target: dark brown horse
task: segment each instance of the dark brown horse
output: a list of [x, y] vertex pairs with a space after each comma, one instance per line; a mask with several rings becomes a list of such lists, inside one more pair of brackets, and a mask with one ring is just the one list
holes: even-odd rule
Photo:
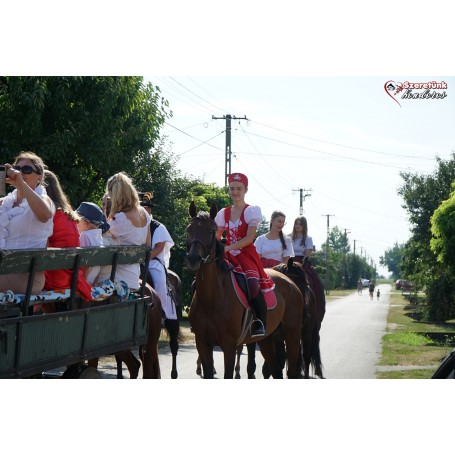
[[[307, 261], [302, 264], [294, 262], [293, 258], [289, 258], [288, 264], [280, 264], [272, 268], [284, 274], [296, 284], [304, 297], [305, 307], [302, 324], [302, 340], [301, 349], [303, 362], [301, 365], [305, 379], [310, 377], [310, 366], [312, 366], [316, 376], [323, 378], [321, 357], [320, 350], [320, 331], [321, 325], [325, 312], [325, 298], [321, 284], [317, 283], [312, 285], [317, 290], [314, 292], [309, 283], [314, 281], [310, 273], [306, 273], [305, 266], [308, 270], [309, 265]], [[248, 378], [253, 379], [255, 376], [256, 365], [255, 360], [255, 345], [248, 345], [248, 361], [247, 370]], [[286, 354], [284, 344], [280, 332], [275, 335], [275, 347], [278, 354], [282, 366], [284, 369]], [[264, 377], [269, 379], [270, 375], [267, 364], [263, 363], [262, 372]]]
[[[224, 248], [216, 237], [217, 226], [214, 221], [217, 211], [216, 205], [212, 205], [210, 212], [198, 212], [193, 201], [188, 209], [192, 219], [187, 229], [187, 267], [196, 274], [194, 295], [189, 314], [190, 323], [195, 334], [196, 345], [202, 364], [204, 378], [213, 378], [213, 346], [220, 346], [224, 354], [224, 378], [233, 378], [237, 346], [254, 342], [258, 339], [251, 338], [248, 330], [251, 319], [251, 311], [244, 308], [232, 284], [231, 273], [224, 259]], [[274, 378], [282, 378], [283, 374], [276, 355], [272, 334], [280, 327], [286, 344], [288, 364], [287, 373], [288, 378], [298, 378], [299, 347], [300, 343], [303, 312], [303, 298], [301, 293], [293, 282], [281, 273], [274, 270], [267, 270], [275, 285], [276, 307], [267, 311], [267, 331], [271, 335], [259, 338], [258, 344]]]
[[311, 285], [313, 279], [304, 267], [308, 267], [308, 262], [304, 261], [303, 265], [296, 263], [290, 258], [287, 265], [281, 263], [273, 268], [279, 271], [287, 276], [297, 285], [304, 296], [305, 306], [302, 328], [302, 348], [304, 377], [309, 378], [310, 364], [313, 368], [314, 374], [323, 379], [321, 356], [320, 351], [320, 331], [321, 325], [325, 312], [325, 297], [322, 288], [322, 300], [321, 297], [321, 292], [316, 289], [316, 284]]
[[[169, 338], [169, 344], [171, 351], [172, 357], [171, 378], [175, 380], [178, 376], [177, 365], [177, 356], [179, 347], [179, 343], [183, 338], [180, 328], [180, 320], [182, 316], [183, 300], [182, 284], [179, 276], [174, 272], [168, 269], [167, 272], [167, 278], [171, 297], [175, 305], [177, 314], [177, 319], [164, 319], [164, 328]], [[129, 350], [116, 355], [117, 369], [117, 378], [123, 378], [122, 369], [122, 363], [125, 363], [130, 373], [130, 378], [136, 378], [140, 367], [140, 362]], [[153, 291], [154, 300], [160, 300], [153, 288], [153, 282], [149, 273], [147, 273], [147, 284], [146, 288], [149, 293]], [[141, 263], [141, 273], [145, 272]], [[162, 315], [160, 315], [160, 326], [161, 328]], [[159, 303], [161, 310], [161, 303]]]

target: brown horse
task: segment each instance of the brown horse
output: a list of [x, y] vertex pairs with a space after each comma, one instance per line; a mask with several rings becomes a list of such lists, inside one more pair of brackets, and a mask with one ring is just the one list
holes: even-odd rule
[[[197, 349], [202, 363], [204, 378], [213, 378], [213, 346], [220, 346], [224, 354], [224, 379], [233, 378], [236, 352], [238, 345], [255, 342], [258, 338], [251, 338], [248, 331], [249, 323], [252, 318], [250, 310], [246, 310], [237, 295], [231, 280], [231, 273], [224, 259], [224, 248], [216, 237], [217, 226], [214, 221], [217, 211], [216, 205], [212, 205], [210, 212], [197, 212], [194, 202], [191, 202], [189, 212], [192, 219], [187, 229], [187, 268], [196, 273], [195, 292], [190, 309], [189, 318], [195, 337]], [[280, 327], [286, 344], [288, 364], [287, 375], [290, 378], [298, 378], [299, 349], [303, 312], [303, 298], [301, 293], [293, 282], [281, 273], [271, 269], [267, 271], [275, 284], [276, 307], [267, 311], [267, 331], [271, 335]], [[273, 336], [264, 336], [257, 341], [274, 378], [282, 378], [283, 374], [276, 355]]]
[[323, 378], [321, 357], [320, 350], [320, 331], [321, 325], [325, 312], [325, 297], [322, 292], [322, 300], [314, 283], [311, 287], [312, 278], [305, 268], [309, 264], [305, 261], [302, 265], [293, 261], [293, 258], [290, 258], [287, 265], [281, 263], [273, 268], [283, 273], [293, 281], [298, 287], [304, 296], [305, 306], [302, 328], [302, 348], [304, 377], [309, 379], [309, 373], [310, 365], [312, 365], [315, 375]]
[[[307, 261], [303, 262], [303, 267], [300, 263], [294, 262], [291, 257], [287, 264], [280, 264], [272, 268], [282, 273], [292, 280], [297, 286], [304, 297], [305, 307], [302, 324], [302, 342], [301, 346], [303, 363], [301, 366], [305, 378], [309, 378], [310, 366], [312, 366], [316, 376], [323, 378], [321, 357], [320, 350], [320, 338], [319, 333], [325, 312], [325, 297], [322, 291], [322, 300], [319, 292], [317, 299], [316, 294], [308, 283], [312, 280], [311, 274], [305, 272], [305, 266], [308, 270], [309, 265]], [[249, 379], [254, 379], [256, 370], [255, 355], [255, 345], [247, 345], [248, 353], [248, 357], [247, 374]], [[278, 354], [282, 366], [284, 369], [286, 354], [284, 344], [280, 332], [275, 335], [275, 348]], [[267, 364], [263, 364], [262, 371], [264, 378], [270, 378], [270, 373]], [[236, 371], [241, 370], [236, 363]], [[313, 288], [317, 289], [317, 284], [313, 284]], [[241, 350], [238, 354], [238, 361]]]

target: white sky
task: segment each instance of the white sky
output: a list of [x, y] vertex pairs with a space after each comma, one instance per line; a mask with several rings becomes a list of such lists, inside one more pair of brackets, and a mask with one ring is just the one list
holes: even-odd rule
[[[302, 193], [312, 195], [305, 198], [303, 208], [314, 243], [318, 249], [326, 238], [328, 213], [330, 227], [337, 226], [343, 231], [347, 229], [352, 251], [356, 239], [356, 252], [376, 264], [382, 273], [388, 272], [379, 266], [379, 257], [396, 242], [402, 243], [409, 238], [409, 227], [397, 190], [403, 181], [398, 174], [402, 170], [428, 174], [435, 169], [435, 156], [448, 157], [455, 148], [455, 78], [431, 74], [426, 76], [397, 76], [392, 74], [385, 77], [218, 77], [147, 76], [147, 80], [159, 86], [173, 113], [163, 130], [173, 144], [172, 149], [179, 159], [178, 167], [184, 172], [223, 186], [225, 181], [225, 120], [213, 120], [211, 116], [220, 117], [228, 114], [249, 119], [231, 121], [232, 171], [246, 172], [250, 181], [247, 202], [259, 205], [268, 220], [273, 210], [281, 210], [287, 215], [288, 231], [300, 209], [300, 188], [313, 190]], [[384, 85], [387, 80], [402, 82], [445, 81], [448, 86], [446, 99], [414, 100], [399, 99], [401, 107], [385, 92]]]

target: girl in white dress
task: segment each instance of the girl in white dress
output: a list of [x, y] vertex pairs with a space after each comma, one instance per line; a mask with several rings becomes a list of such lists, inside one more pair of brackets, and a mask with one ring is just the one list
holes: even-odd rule
[[274, 211], [271, 216], [268, 232], [260, 236], [255, 240], [254, 244], [263, 264], [264, 268], [270, 268], [281, 263], [287, 263], [288, 259], [294, 256], [294, 252], [291, 239], [289, 236], [285, 236], [282, 231], [285, 224], [286, 217], [285, 214], [279, 211]]
[[[107, 183], [106, 190], [111, 200], [111, 210], [108, 219], [114, 245], [150, 245], [150, 227], [151, 217], [144, 208], [140, 206], [138, 193], [131, 180], [125, 173], [121, 172], [110, 177]], [[118, 281], [122, 280], [126, 282], [131, 291], [140, 289], [140, 268], [139, 264], [117, 265], [115, 280]]]

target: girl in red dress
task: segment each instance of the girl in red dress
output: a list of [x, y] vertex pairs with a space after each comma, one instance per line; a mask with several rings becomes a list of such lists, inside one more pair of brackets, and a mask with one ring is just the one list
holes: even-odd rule
[[245, 201], [245, 195], [248, 190], [248, 179], [243, 173], [233, 173], [228, 177], [229, 189], [229, 195], [234, 205], [220, 210], [214, 219], [218, 226], [217, 237], [219, 240], [226, 231], [226, 244], [225, 249], [226, 257], [237, 269], [245, 274], [247, 278], [252, 306], [256, 319], [251, 332], [251, 336], [264, 336], [266, 332], [266, 305], [263, 293], [272, 291], [275, 285], [264, 271], [261, 262], [254, 245], [257, 227], [262, 220], [261, 209], [257, 206], [250, 206]]

